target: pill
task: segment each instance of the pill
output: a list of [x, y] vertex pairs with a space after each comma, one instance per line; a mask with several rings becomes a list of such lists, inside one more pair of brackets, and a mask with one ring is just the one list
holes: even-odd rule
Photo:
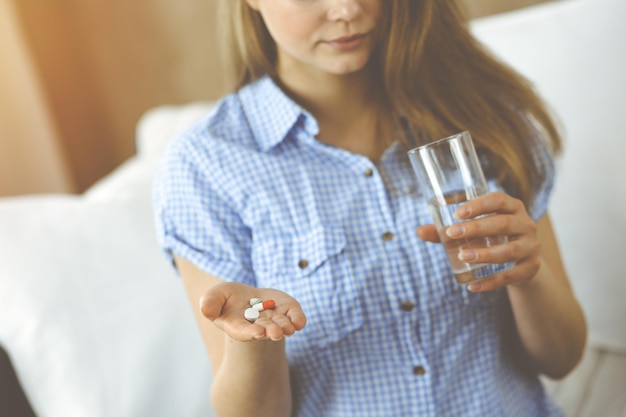
[[254, 305], [259, 303], [263, 301], [259, 298], [252, 298], [249, 300], [249, 304], [252, 306], [254, 306]]
[[244, 313], [244, 317], [249, 321], [253, 321], [259, 318], [260, 314], [258, 310], [251, 308], [247, 308]]
[[261, 311], [268, 309], [271, 309], [275, 307], [275, 303], [274, 300], [266, 300], [253, 305], [252, 308], [256, 310]]

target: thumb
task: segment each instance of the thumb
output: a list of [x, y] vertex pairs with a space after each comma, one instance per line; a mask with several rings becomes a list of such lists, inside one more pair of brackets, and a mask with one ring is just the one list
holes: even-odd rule
[[219, 285], [209, 289], [199, 300], [199, 305], [201, 313], [207, 318], [211, 320], [218, 318], [221, 314], [227, 298], [225, 292], [218, 289]]
[[417, 228], [416, 232], [419, 238], [426, 241], [436, 243], [440, 243], [440, 238], [437, 231], [435, 226], [432, 224], [428, 225], [424, 225]]

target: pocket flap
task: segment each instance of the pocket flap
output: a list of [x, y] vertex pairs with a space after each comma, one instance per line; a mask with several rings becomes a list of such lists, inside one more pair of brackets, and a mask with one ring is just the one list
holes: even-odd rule
[[284, 266], [289, 269], [291, 273], [297, 276], [308, 276], [314, 272], [328, 259], [338, 254], [345, 248], [346, 242], [344, 234], [327, 228], [318, 227], [303, 235], [299, 236], [293, 242], [291, 252], [286, 258], [287, 265]]

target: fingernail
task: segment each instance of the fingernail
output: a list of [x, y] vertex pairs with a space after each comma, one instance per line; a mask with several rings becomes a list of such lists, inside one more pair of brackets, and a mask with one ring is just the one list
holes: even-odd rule
[[446, 229], [446, 234], [450, 237], [458, 237], [464, 234], [464, 227], [461, 225], [455, 225]]
[[472, 292], [475, 292], [480, 290], [481, 289], [481, 285], [482, 284], [474, 282], [476, 283], [470, 283], [468, 286], [468, 290]]
[[477, 259], [477, 254], [475, 251], [469, 250], [462, 250], [459, 254], [459, 259], [463, 261], [472, 261]]
[[458, 219], [461, 219], [467, 217], [470, 213], [470, 208], [467, 206], [462, 206], [455, 212], [454, 217]]

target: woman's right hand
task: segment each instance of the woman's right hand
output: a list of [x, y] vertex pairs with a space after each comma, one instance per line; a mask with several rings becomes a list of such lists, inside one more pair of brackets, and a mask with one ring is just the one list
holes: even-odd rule
[[[258, 288], [239, 283], [229, 282], [223, 282], [210, 288], [200, 300], [200, 309], [202, 314], [233, 339], [240, 341], [265, 340], [269, 339], [277, 341], [302, 329], [306, 323], [306, 317], [299, 304], [294, 298], [279, 290], [264, 288]], [[245, 309], [250, 308], [249, 302], [251, 298], [259, 298], [263, 300], [275, 300], [275, 308], [260, 312], [260, 317], [253, 322], [248, 321], [244, 316]]]

